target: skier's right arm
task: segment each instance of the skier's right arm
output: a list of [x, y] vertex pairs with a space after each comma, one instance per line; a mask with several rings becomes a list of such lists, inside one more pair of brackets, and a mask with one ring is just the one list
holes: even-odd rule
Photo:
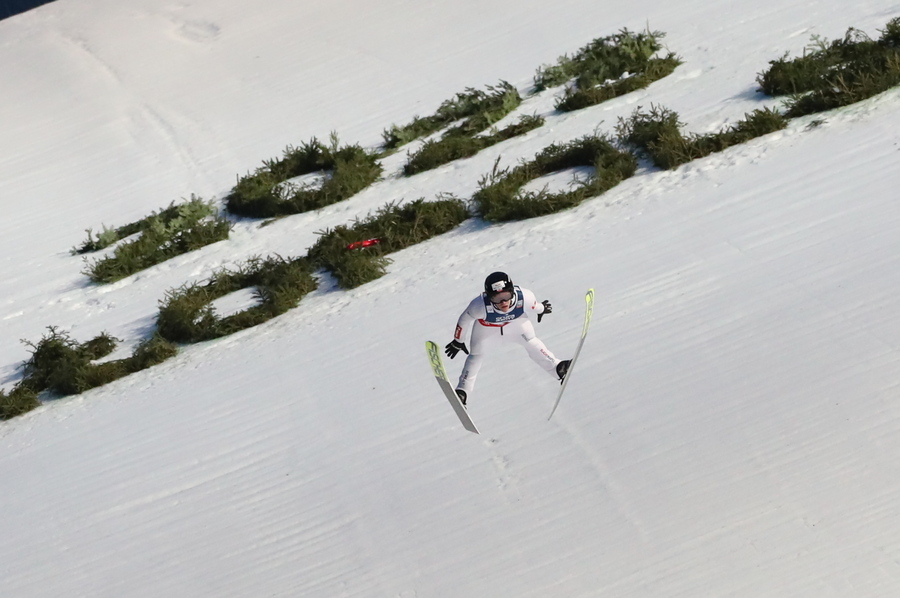
[[465, 344], [465, 339], [468, 337], [470, 329], [476, 319], [487, 317], [483, 302], [480, 296], [474, 299], [459, 317], [456, 327], [453, 340], [445, 347], [445, 352], [452, 360], [460, 350], [468, 354], [468, 350]]

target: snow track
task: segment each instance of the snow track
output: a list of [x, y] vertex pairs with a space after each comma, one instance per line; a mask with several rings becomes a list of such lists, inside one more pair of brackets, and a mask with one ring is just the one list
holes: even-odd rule
[[[171, 361], [0, 425], [0, 596], [401, 596], [685, 596], [891, 596], [900, 591], [900, 498], [898, 381], [900, 377], [900, 214], [895, 195], [900, 185], [900, 95], [895, 90], [856, 107], [793, 123], [787, 130], [667, 172], [644, 170], [603, 196], [557, 216], [500, 225], [469, 221], [454, 231], [396, 254], [388, 275], [353, 291], [340, 291], [327, 281], [286, 315], [224, 339], [188, 346]], [[611, 128], [638, 105], [663, 104], [681, 114], [691, 132], [712, 131], [771, 101], [753, 93], [755, 74], [788, 49], [797, 54], [813, 32], [834, 38], [853, 25], [872, 33], [898, 9], [895, 3], [734, 4], [633, 2], [608, 7], [582, 1], [425, 4], [397, 0], [375, 7], [346, 0], [322, 8], [281, 1], [262, 7], [202, 0], [188, 5], [61, 1], [2, 22], [0, 120], [3, 129], [0, 195], [7, 204], [0, 288], [0, 372], [8, 388], [27, 353], [17, 339], [37, 340], [46, 325], [60, 325], [82, 341], [104, 329], [133, 343], [147, 333], [163, 291], [255, 254], [303, 255], [321, 229], [350, 221], [389, 202], [450, 192], [467, 198], [498, 156], [508, 166], [555, 142]], [[383, 128], [424, 113], [462, 89], [508, 79], [523, 89], [537, 66], [622, 27], [641, 28], [648, 21], [686, 61], [670, 78], [608, 104], [556, 118], [531, 134], [414, 178], [387, 178], [346, 202], [266, 225], [240, 221], [231, 238], [107, 287], [88, 286], [70, 249], [86, 227], [130, 222], [188, 193], [223, 197], [235, 177], [294, 144], [337, 130], [343, 141], [375, 145]], [[584, 288], [598, 290], [592, 330], [560, 410], [546, 422], [557, 386], [515, 346], [491, 355], [468, 402], [483, 436], [465, 434], [432, 380], [421, 350], [423, 339], [449, 339], [455, 319], [489, 272], [501, 268], [555, 306], [537, 332], [563, 358], [581, 326]], [[118, 91], [99, 94], [93, 76], [68, 67], [85, 57], [56, 36], [82, 39], [120, 77]], [[537, 112], [549, 99], [530, 99]]]

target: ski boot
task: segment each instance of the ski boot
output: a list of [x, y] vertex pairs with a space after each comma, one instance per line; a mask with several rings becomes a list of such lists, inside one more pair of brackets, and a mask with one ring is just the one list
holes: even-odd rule
[[561, 385], [564, 380], [568, 370], [571, 360], [564, 360], [559, 362], [556, 366], [556, 372], [559, 378]]

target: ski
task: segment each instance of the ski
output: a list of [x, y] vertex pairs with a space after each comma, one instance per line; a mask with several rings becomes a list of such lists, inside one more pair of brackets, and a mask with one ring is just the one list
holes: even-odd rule
[[426, 348], [433, 373], [438, 383], [454, 410], [460, 421], [466, 430], [478, 434], [478, 430], [450, 383], [441, 357], [441, 350], [439, 346], [431, 341], [426, 341]]
[[592, 317], [594, 301], [594, 289], [589, 289], [585, 296], [586, 307], [583, 326], [580, 339], [575, 352], [571, 360], [552, 410], [547, 420], [551, 419], [557, 408], [564, 392], [584, 343]]

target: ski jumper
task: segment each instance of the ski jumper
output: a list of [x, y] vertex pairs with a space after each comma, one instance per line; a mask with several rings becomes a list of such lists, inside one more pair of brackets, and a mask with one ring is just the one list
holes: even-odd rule
[[473, 389], [477, 375], [482, 365], [484, 357], [491, 347], [503, 342], [514, 342], [523, 346], [534, 361], [552, 376], [557, 377], [556, 365], [560, 362], [535, 335], [534, 327], [527, 314], [541, 314], [544, 310], [543, 304], [539, 303], [532, 291], [514, 285], [516, 301], [506, 312], [502, 312], [493, 304], [485, 292], [473, 299], [458, 320], [454, 337], [456, 341], [463, 342], [471, 329], [470, 351], [463, 368], [456, 388], [468, 393]]

